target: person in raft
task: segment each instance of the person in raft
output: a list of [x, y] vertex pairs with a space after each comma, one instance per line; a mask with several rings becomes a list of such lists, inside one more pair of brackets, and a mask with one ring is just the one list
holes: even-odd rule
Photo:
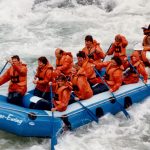
[[83, 53], [84, 51], [86, 55], [90, 58], [89, 61], [94, 63], [99, 62], [105, 57], [105, 55], [101, 47], [100, 48], [100, 43], [99, 43], [95, 40], [92, 39], [94, 38], [90, 35], [87, 35], [85, 38], [85, 47], [82, 49]]
[[53, 68], [51, 64], [49, 62], [45, 56], [43, 56], [38, 58], [38, 64], [37, 71], [34, 78], [33, 82], [36, 86], [34, 90], [34, 93], [32, 93], [36, 96], [43, 98], [44, 99], [39, 100], [33, 107], [34, 109], [47, 110], [51, 110], [51, 104], [50, 89], [49, 82], [52, 82], [54, 78], [53, 77]]
[[76, 96], [72, 96], [71, 94], [71, 100], [70, 98], [69, 104], [70, 104], [76, 101], [77, 100], [84, 100], [89, 98], [93, 96], [93, 92], [88, 81], [87, 80], [86, 74], [83, 68], [80, 68], [78, 71], [76, 68], [72, 68], [72, 72], [71, 81], [73, 89], [73, 93], [72, 94]]
[[[72, 85], [71, 82], [67, 81], [67, 77], [63, 74], [60, 74], [56, 80], [57, 80], [56, 90], [55, 91], [53, 101], [54, 107], [50, 110], [54, 112], [55, 111], [59, 111], [61, 112], [66, 110], [69, 103], [71, 93], [72, 89]], [[51, 84], [51, 83], [52, 82], [48, 83]]]
[[109, 86], [110, 90], [108, 91], [113, 92], [114, 92], [118, 90], [122, 84], [123, 78], [123, 73], [124, 67], [123, 67], [121, 59], [118, 57], [114, 56], [110, 61], [102, 62], [98, 64], [97, 63], [97, 67], [99, 70], [104, 67], [106, 68], [106, 72], [104, 76], [104, 79], [108, 86]]
[[80, 50], [77, 54], [77, 60], [78, 60], [75, 66], [77, 68], [82, 68], [84, 71], [86, 76], [91, 88], [92, 88], [93, 92], [94, 95], [108, 90], [107, 86], [106, 85], [102, 83], [100, 77], [97, 77], [94, 69], [94, 64], [89, 62], [88, 59], [90, 58], [86, 57], [86, 56], [85, 52], [81, 51]]
[[8, 96], [7, 100], [8, 102], [16, 105], [23, 106], [23, 97], [25, 94], [27, 90], [27, 65], [21, 62], [19, 56], [17, 55], [13, 55], [10, 60], [7, 61], [12, 65], [8, 68], [8, 69], [0, 78], [0, 85], [2, 85], [7, 82], [10, 81], [9, 83], [8, 92]]
[[122, 64], [124, 67], [124, 69], [126, 69], [128, 65], [127, 57], [126, 52], [126, 48], [128, 44], [128, 42], [125, 36], [121, 35], [122, 34], [118, 34], [115, 36], [115, 40], [113, 44], [112, 42], [112, 44], [109, 50], [108, 49], [107, 55], [112, 55], [120, 58], [122, 62]]
[[144, 36], [142, 46], [143, 44], [143, 49], [141, 53], [142, 59], [146, 67], [150, 67], [150, 23], [149, 26], [142, 27]]
[[73, 64], [73, 57], [71, 53], [72, 52], [66, 52], [63, 50], [59, 48], [58, 47], [55, 51], [56, 61], [56, 67], [55, 74], [56, 72], [59, 76], [60, 73], [62, 73], [69, 79], [71, 75], [71, 71]]
[[140, 60], [140, 56], [138, 52], [139, 51], [134, 51], [131, 56], [131, 65], [133, 65], [128, 67], [130, 67], [128, 71], [124, 74], [123, 84], [128, 84], [137, 83], [139, 80], [139, 75], [142, 75], [144, 80], [144, 83], [146, 83], [148, 78], [148, 75], [145, 69], [145, 65], [144, 65], [143, 61]]

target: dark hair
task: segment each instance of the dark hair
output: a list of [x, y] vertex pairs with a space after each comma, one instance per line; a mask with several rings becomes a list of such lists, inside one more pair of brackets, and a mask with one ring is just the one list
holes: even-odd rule
[[117, 64], [119, 66], [123, 65], [122, 64], [122, 62], [120, 58], [115, 56], [110, 59], [114, 60]]
[[93, 37], [90, 35], [88, 35], [85, 37], [85, 41], [89, 41], [93, 42]]
[[62, 54], [64, 51], [60, 49], [59, 54]]
[[44, 64], [46, 65], [48, 62], [47, 58], [44, 56], [42, 56], [38, 58], [38, 61], [40, 61]]
[[56, 79], [57, 80], [67, 81], [67, 79], [65, 75], [61, 73]]
[[18, 59], [16, 60], [20, 61], [20, 59], [18, 55], [15, 55], [10, 58], [14, 59]]
[[84, 51], [79, 51], [76, 56], [79, 57], [86, 58], [86, 55]]

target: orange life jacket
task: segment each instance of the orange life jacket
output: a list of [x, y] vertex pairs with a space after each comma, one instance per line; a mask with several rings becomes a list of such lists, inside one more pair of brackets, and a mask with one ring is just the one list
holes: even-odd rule
[[74, 77], [73, 75], [72, 82], [73, 86], [73, 90], [75, 94], [75, 96], [76, 94], [78, 98], [84, 100], [82, 99], [87, 99], [93, 96], [93, 92], [87, 80], [87, 78], [85, 74], [85, 71], [81, 68], [77, 73]]
[[24, 64], [20, 63], [20, 64], [16, 66], [16, 65], [11, 66], [2, 76], [1, 78], [0, 76], [0, 85], [4, 84], [5, 83], [10, 80], [8, 91], [9, 89], [9, 92], [18, 92], [23, 95], [26, 93], [27, 89], [27, 69], [26, 64]]
[[[57, 89], [55, 94], [58, 95], [57, 99], [54, 98], [54, 105], [56, 109], [57, 107], [57, 111], [65, 111], [67, 108], [70, 98], [72, 88], [70, 83], [67, 82], [66, 85], [59, 87]], [[61, 102], [59, 103], [61, 104], [57, 104], [57, 101]]]
[[70, 75], [73, 64], [73, 57], [71, 53], [69, 52], [63, 52], [63, 53], [62, 57], [58, 60], [57, 58], [56, 61], [56, 69], [60, 70], [63, 74], [68, 75]]
[[125, 37], [121, 35], [121, 39], [122, 41], [118, 46], [115, 41], [114, 43], [113, 43], [107, 54], [108, 55], [112, 55], [114, 52], [114, 56], [120, 57], [121, 56], [126, 56], [126, 47], [128, 44], [128, 42]]
[[84, 51], [87, 56], [91, 56], [89, 57], [91, 58], [95, 61], [101, 61], [101, 58], [102, 60], [105, 56], [105, 55], [103, 51], [100, 46], [100, 42], [99, 44], [96, 40], [93, 40], [93, 45], [91, 49], [89, 49], [86, 47], [85, 47], [81, 50]]
[[117, 66], [111, 66], [111, 64], [110, 62], [106, 69], [105, 79], [108, 85], [113, 91], [113, 92], [117, 90], [118, 89], [120, 89], [118, 88], [122, 85], [123, 75], [123, 71], [121, 67]]
[[51, 81], [52, 83], [53, 79], [53, 74], [52, 76], [53, 72], [53, 68], [51, 64], [48, 64], [45, 66], [41, 69], [42, 68], [37, 68], [37, 72], [35, 76], [38, 78], [37, 84], [36, 87], [37, 89], [43, 92], [49, 92], [50, 90], [50, 86], [47, 84]]

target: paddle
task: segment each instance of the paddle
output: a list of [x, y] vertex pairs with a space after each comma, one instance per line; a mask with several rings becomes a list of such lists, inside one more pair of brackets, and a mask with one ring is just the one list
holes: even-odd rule
[[106, 53], [104, 59], [103, 57], [102, 63], [104, 61], [107, 55], [107, 54], [109, 51], [112, 45], [112, 43], [111, 43]]
[[[126, 117], [126, 118], [130, 118], [130, 116], [126, 110], [124, 108], [117, 100], [117, 99], [114, 94], [115, 93], [111, 92], [112, 95], [115, 100], [116, 103], [120, 108]], [[99, 76], [103, 82], [107, 87], [110, 91], [110, 88], [104, 80], [99, 73], [95, 67], [94, 69], [95, 71]]]
[[[77, 102], [84, 108], [92, 119], [97, 123], [98, 123], [98, 118], [92, 111], [82, 104], [79, 100], [75, 100]], [[70, 95], [72, 95], [74, 99], [75, 99], [75, 97], [73, 93]]]
[[134, 69], [136, 68], [131, 64], [129, 60], [127, 59], [128, 62], [133, 69], [141, 80], [149, 90], [150, 88], [148, 86], [143, 80], [140, 76], [140, 75], [137, 70], [138, 69]]
[[[54, 132], [54, 126], [55, 128], [54, 123], [54, 112], [52, 112], [52, 120], [53, 118], [52, 123], [52, 131], [51, 144], [51, 150], [55, 150], [54, 146], [57, 144], [57, 140], [56, 135]], [[52, 109], [53, 108], [52, 97], [53, 99], [52, 90], [52, 82], [50, 85], [50, 91], [51, 105]]]
[[3, 67], [0, 72], [0, 76], [1, 74], [7, 65], [8, 64], [8, 60]]

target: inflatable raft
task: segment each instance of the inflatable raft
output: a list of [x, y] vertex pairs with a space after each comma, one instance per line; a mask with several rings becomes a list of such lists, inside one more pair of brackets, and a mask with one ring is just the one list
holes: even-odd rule
[[97, 119], [108, 113], [115, 114], [121, 111], [120, 105], [125, 109], [134, 103], [137, 103], [143, 100], [150, 95], [150, 78], [146, 85], [141, 81], [135, 84], [124, 85], [120, 87], [120, 89], [114, 93], [115, 99], [109, 91], [104, 92], [93, 96], [93, 97], [86, 100], [74, 103], [68, 106], [67, 110], [63, 112], [54, 112], [52, 117], [52, 111], [38, 110], [30, 109], [30, 105], [36, 102], [42, 98], [34, 96], [31, 94], [27, 93], [24, 98], [24, 107], [22, 107], [7, 103], [6, 99], [7, 97], [3, 95], [0, 95], [0, 129], [9, 132], [22, 136], [37, 137], [52, 137], [52, 133], [55, 134], [61, 133], [62, 130], [67, 127], [72, 130], [79, 127], [84, 125], [95, 120], [87, 110], [89, 110]]

